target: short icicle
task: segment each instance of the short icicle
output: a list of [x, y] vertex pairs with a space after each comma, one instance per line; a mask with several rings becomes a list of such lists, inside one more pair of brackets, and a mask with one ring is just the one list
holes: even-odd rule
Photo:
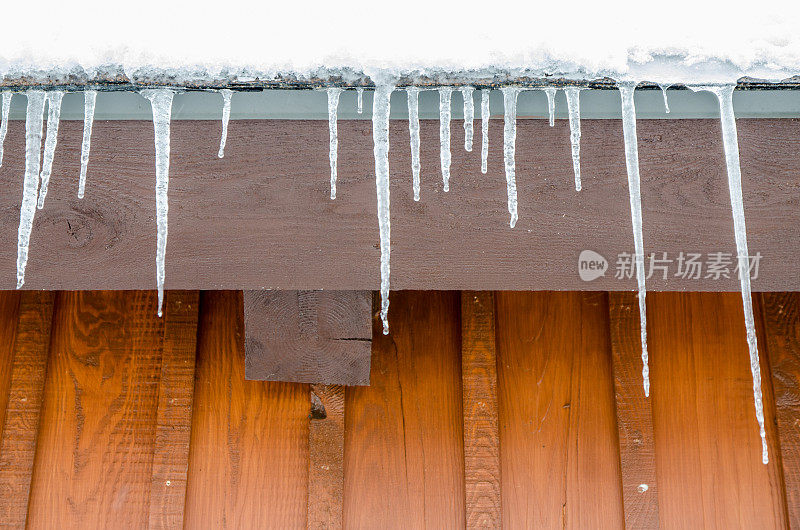
[[517, 193], [515, 175], [515, 150], [516, 128], [516, 113], [517, 99], [520, 89], [516, 87], [506, 87], [502, 89], [504, 100], [504, 154], [505, 172], [507, 184], [507, 194], [508, 208], [510, 215], [510, 227], [514, 228], [518, 218], [518, 214]]
[[157, 243], [156, 266], [158, 295], [158, 316], [162, 317], [162, 310], [164, 294], [165, 266], [165, 259], [168, 231], [168, 194], [169, 174], [171, 109], [175, 91], [168, 89], [157, 89], [155, 90], [145, 90], [140, 93], [150, 101], [153, 115], [153, 119], [155, 143], [156, 177]]
[[582, 187], [581, 183], [580, 160], [580, 140], [581, 136], [580, 125], [580, 94], [581, 88], [577, 87], [567, 87], [564, 89], [567, 101], [570, 130], [570, 134], [572, 157], [573, 166], [575, 178], [575, 187], [576, 191], [580, 191]]
[[555, 97], [557, 90], [555, 87], [545, 87], [544, 91], [547, 97], [548, 104], [549, 122], [549, 126], [553, 127], [555, 123]]
[[2, 94], [2, 117], [0, 123], [0, 167], [2, 167], [3, 157], [3, 148], [4, 142], [7, 132], [10, 108], [11, 101], [13, 93], [9, 91], [4, 91]]
[[450, 169], [451, 163], [450, 138], [451, 102], [453, 87], [443, 87], [438, 89], [440, 100], [439, 108], [440, 130], [440, 153], [441, 169], [443, 180], [443, 191], [449, 192]]
[[218, 158], [223, 158], [227, 139], [231, 108], [231, 103], [233, 91], [229, 89], [223, 89], [219, 91], [223, 98], [222, 123], [222, 130], [219, 149], [218, 152]]
[[465, 149], [467, 152], [471, 152], [473, 147], [473, 142], [474, 130], [473, 126], [474, 118], [474, 105], [473, 96], [475, 89], [472, 87], [461, 87], [460, 91], [463, 97], [463, 111], [464, 119], [465, 141]]
[[358, 115], [363, 113], [363, 98], [364, 88], [362, 87], [357, 87], [357, 111]]
[[330, 197], [333, 201], [336, 197], [338, 146], [338, 137], [337, 120], [339, 100], [343, 89], [336, 87], [327, 88], [328, 104], [329, 144], [329, 155], [331, 175], [330, 176]]
[[662, 92], [665, 109], [666, 114], [667, 113], [671, 113], [670, 112], [667, 89], [672, 85], [665, 84], [660, 84], [659, 86]]
[[18, 232], [17, 279], [17, 290], [24, 285], [30, 238], [37, 202], [39, 180], [43, 117], [46, 95], [44, 91], [34, 90], [27, 91], [25, 169], [23, 185], [23, 195], [20, 212], [20, 220]]
[[419, 103], [419, 88], [415, 87], [408, 87], [406, 90], [407, 94], [409, 121], [409, 127], [411, 151], [413, 196], [415, 201], [419, 201], [420, 197], [420, 174], [421, 170], [420, 157]]
[[760, 366], [753, 312], [750, 279], [750, 265], [743, 202], [737, 131], [732, 98], [735, 84], [700, 86], [689, 86], [693, 91], [710, 91], [717, 97], [720, 109], [723, 143], [726, 160], [727, 173], [739, 267], [739, 275], [751, 369], [755, 409], [762, 445], [762, 462], [766, 465], [769, 461], [768, 450], [765, 432]]
[[634, 99], [635, 83], [620, 83], [618, 87], [621, 95], [624, 139], [629, 192], [630, 207], [634, 241], [636, 274], [638, 287], [638, 301], [640, 317], [640, 323], [643, 388], [646, 397], [649, 397], [650, 384], [649, 377], [649, 359], [647, 345], [646, 300], [642, 216], [639, 170], [635, 104]]
[[42, 209], [47, 192], [52, 169], [52, 165], [56, 148], [61, 109], [64, 93], [63, 91], [53, 91], [47, 93], [48, 112], [45, 145], [41, 171], [40, 176], [40, 188], [38, 196], [38, 209]]
[[481, 89], [481, 126], [482, 138], [481, 161], [481, 171], [485, 174], [488, 170], [488, 153], [489, 141], [488, 134], [490, 114], [490, 89]]
[[78, 198], [83, 198], [85, 193], [86, 177], [89, 158], [91, 137], [95, 111], [95, 107], [97, 94], [97, 90], [86, 90], [84, 93], [84, 125], [81, 154], [81, 166], [79, 182]]
[[383, 334], [389, 334], [388, 317], [390, 278], [390, 224], [389, 151], [389, 127], [390, 101], [394, 86], [390, 85], [378, 85], [375, 90], [373, 102], [373, 133], [378, 220], [380, 237], [380, 275], [381, 307], [380, 314], [383, 325]]

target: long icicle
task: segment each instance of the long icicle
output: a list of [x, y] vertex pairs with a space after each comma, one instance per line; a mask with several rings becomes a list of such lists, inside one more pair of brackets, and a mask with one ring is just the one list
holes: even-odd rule
[[507, 184], [507, 194], [508, 208], [510, 215], [510, 227], [514, 228], [518, 218], [517, 207], [517, 193], [515, 175], [515, 150], [516, 128], [516, 113], [517, 99], [520, 89], [516, 87], [506, 87], [502, 89], [504, 100], [504, 154], [505, 172]]
[[233, 91], [229, 89], [223, 89], [219, 91], [223, 98], [222, 123], [222, 131], [220, 139], [220, 144], [218, 152], [218, 158], [223, 158], [227, 139], [231, 108], [231, 103]]
[[485, 174], [488, 170], [488, 153], [489, 141], [488, 134], [490, 114], [490, 89], [481, 89], [481, 126], [482, 138], [481, 161], [481, 172]]
[[81, 166], [79, 182], [78, 198], [83, 198], [85, 193], [86, 177], [88, 165], [91, 139], [95, 110], [97, 90], [86, 90], [84, 93], [84, 125], [81, 154]]
[[665, 113], [670, 113], [670, 110], [667, 90], [672, 85], [666, 84], [660, 84], [659, 86], [662, 92], [665, 109]]
[[465, 149], [467, 152], [471, 152], [473, 148], [474, 124], [474, 104], [473, 95], [475, 90], [474, 87], [461, 87], [460, 91], [463, 97], [463, 111], [464, 119], [465, 141]]
[[438, 89], [440, 100], [439, 110], [440, 130], [440, 153], [441, 169], [443, 180], [443, 190], [448, 193], [449, 190], [450, 169], [451, 163], [450, 138], [451, 104], [451, 100], [453, 87], [443, 87]]
[[3, 148], [4, 142], [7, 132], [9, 117], [11, 100], [14, 93], [5, 90], [2, 94], [2, 117], [0, 123], [0, 167], [2, 167], [3, 157]]
[[46, 98], [45, 92], [37, 90], [27, 90], [25, 169], [23, 185], [23, 195], [20, 212], [20, 220], [18, 232], [17, 279], [17, 290], [24, 285], [30, 238], [36, 208], [39, 180], [40, 162], [44, 107]]
[[575, 187], [576, 191], [580, 191], [582, 187], [581, 182], [580, 159], [580, 140], [581, 136], [580, 125], [580, 94], [581, 88], [577, 87], [567, 87], [564, 89], [567, 101], [570, 130], [570, 134], [572, 157], [575, 180]]
[[765, 430], [760, 367], [753, 312], [750, 279], [750, 266], [743, 201], [737, 131], [732, 98], [735, 84], [689, 87], [695, 91], [705, 90], [711, 92], [717, 97], [720, 109], [721, 123], [731, 205], [739, 268], [739, 275], [752, 377], [755, 409], [762, 445], [762, 463], [767, 464], [769, 460]]
[[57, 141], [61, 109], [64, 93], [63, 91], [52, 91], [47, 93], [48, 113], [44, 153], [40, 177], [40, 187], [38, 197], [38, 209], [42, 209], [48, 188]]
[[557, 90], [555, 87], [545, 87], [544, 90], [547, 97], [548, 104], [549, 122], [549, 126], [553, 127], [555, 123], [555, 97]]
[[363, 113], [363, 98], [364, 88], [362, 87], [357, 87], [357, 111], [358, 115]]
[[421, 170], [420, 157], [419, 102], [419, 88], [415, 87], [409, 87], [406, 89], [407, 95], [409, 122], [410, 143], [411, 149], [413, 197], [415, 201], [419, 201], [420, 197], [420, 174]]
[[336, 197], [337, 172], [338, 158], [338, 134], [337, 123], [339, 99], [343, 89], [336, 87], [327, 88], [328, 104], [329, 144], [330, 176], [330, 197], [333, 201]]
[[159, 89], [155, 90], [145, 90], [140, 93], [150, 101], [153, 116], [156, 169], [156, 181], [157, 239], [156, 270], [158, 294], [158, 316], [162, 317], [162, 310], [164, 294], [165, 266], [165, 259], [168, 231], [168, 194], [169, 174], [171, 109], [175, 91], [168, 89]]
[[380, 314], [383, 325], [383, 334], [389, 334], [388, 319], [390, 276], [390, 223], [389, 150], [389, 125], [390, 101], [394, 86], [390, 85], [378, 85], [374, 93], [372, 117], [377, 201], [377, 209], [380, 237], [380, 249], [381, 253], [380, 272], [381, 309]]
[[642, 219], [639, 166], [634, 95], [636, 84], [631, 82], [618, 84], [621, 97], [623, 126], [631, 217], [634, 241], [636, 274], [638, 287], [638, 301], [640, 317], [640, 327], [642, 356], [642, 374], [645, 396], [649, 397], [650, 384], [649, 377], [649, 360], [647, 344], [646, 297]]

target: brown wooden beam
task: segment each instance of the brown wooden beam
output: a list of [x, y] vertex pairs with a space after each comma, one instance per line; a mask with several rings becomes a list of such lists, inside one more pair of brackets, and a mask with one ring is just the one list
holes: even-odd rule
[[312, 385], [310, 393], [311, 409], [309, 422], [308, 528], [316, 530], [334, 530], [342, 528], [343, 520], [344, 445], [345, 405], [345, 387], [338, 385]]

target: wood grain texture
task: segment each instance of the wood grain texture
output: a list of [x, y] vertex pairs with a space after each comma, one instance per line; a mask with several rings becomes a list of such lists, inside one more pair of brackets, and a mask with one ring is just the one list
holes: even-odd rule
[[[379, 254], [371, 125], [366, 119], [339, 123], [339, 197], [333, 202], [329, 198], [328, 130], [326, 121], [241, 120], [231, 124], [225, 158], [218, 159], [219, 125], [218, 121], [176, 121], [172, 126], [170, 173], [170, 209], [166, 285], [173, 289], [377, 289]], [[488, 174], [480, 173], [480, 152], [452, 148], [452, 192], [442, 193], [437, 120], [421, 122], [422, 201], [413, 201], [407, 122], [391, 121], [392, 288], [397, 289], [629, 290], [635, 288], [635, 278], [616, 280], [612, 273], [587, 284], [577, 274], [577, 257], [584, 248], [599, 251], [613, 264], [619, 252], [633, 252], [621, 121], [582, 120], [583, 191], [573, 191], [568, 124], [562, 119], [551, 129], [544, 120], [519, 120], [516, 155], [520, 218], [515, 229], [509, 229], [502, 149], [503, 120], [491, 119]], [[86, 197], [78, 201], [72, 176], [78, 174], [82, 123], [64, 120], [61, 124], [48, 200], [34, 221], [25, 287], [31, 289], [152, 288], [156, 229], [155, 222], [153, 126], [147, 121], [95, 121]], [[638, 128], [646, 252], [659, 252], [736, 252], [718, 120], [639, 120]], [[759, 277], [752, 283], [756, 290], [800, 290], [800, 278], [791, 267], [800, 246], [800, 212], [795, 191], [800, 177], [800, 121], [793, 119], [750, 119], [737, 122], [750, 250], [763, 255]], [[12, 288], [24, 164], [24, 123], [11, 121], [0, 178], [0, 268], [0, 288]], [[717, 281], [656, 276], [647, 281], [649, 290], [738, 290], [735, 276]], [[453, 124], [452, 146], [461, 145], [464, 129]]]
[[[3, 340], [10, 339], [3, 347], [11, 347], [12, 362], [6, 365], [8, 381], [6, 405], [0, 434], [0, 525], [10, 528], [26, 528], [27, 518], [37, 444], [37, 436], [42, 424], [41, 417], [47, 363], [51, 340], [51, 327], [54, 305], [54, 294], [49, 292], [26, 292], [18, 296], [17, 293], [3, 293], [6, 299], [0, 319], [4, 320], [3, 329]], [[12, 338], [5, 334], [11, 328], [8, 318], [17, 320]], [[8, 298], [16, 298], [17, 302], [8, 303]]]
[[496, 292], [497, 345], [503, 524], [511, 528], [618, 528], [623, 526], [622, 498], [608, 324], [607, 297], [602, 293], [542, 293]]
[[500, 447], [498, 421], [497, 386], [497, 371], [494, 294], [490, 292], [472, 292], [466, 291], [461, 293], [463, 415], [465, 472], [466, 528], [500, 528], [502, 519], [501, 506]]
[[609, 293], [609, 321], [614, 380], [617, 427], [619, 437], [623, 500], [626, 528], [633, 529], [657, 528], [659, 519], [658, 500], [658, 483], [656, 479], [656, 466], [651, 404], [649, 399], [645, 397], [642, 379], [641, 345], [638, 301], [635, 293]]
[[2, 440], [3, 428], [8, 403], [14, 354], [17, 325], [19, 317], [20, 293], [16, 291], [0, 291], [0, 438]]
[[382, 335], [380, 320], [375, 319], [373, 329], [373, 359], [371, 383], [370, 387], [350, 387], [346, 388], [344, 523], [345, 528], [465, 528], [464, 469], [460, 351], [459, 294], [452, 292], [393, 292], [389, 335]]
[[344, 455], [345, 387], [337, 385], [311, 385], [311, 411], [309, 425], [309, 459], [308, 528], [316, 530], [333, 530], [342, 528], [343, 518], [343, 490], [344, 474], [343, 465]]
[[56, 297], [52, 328], [52, 338], [31, 491], [28, 519], [28, 528], [76, 527], [87, 528], [141, 528], [148, 524], [153, 449], [156, 435], [156, 416], [163, 330], [163, 321], [156, 316], [157, 303], [155, 291], [129, 293], [121, 292], [59, 293]]
[[174, 529], [183, 528], [184, 505], [186, 489], [194, 387], [195, 363], [199, 302], [199, 291], [166, 291], [164, 305], [164, 333], [157, 408], [155, 441], [153, 457], [148, 529]]
[[[648, 295], [648, 322], [651, 375], [651, 398], [661, 526], [667, 528], [784, 528], [786, 523], [778, 441], [775, 426], [775, 408], [771, 385], [763, 384], [766, 429], [771, 460], [767, 466], [761, 463], [761, 444], [754, 410], [748, 352], [743, 321], [742, 300], [738, 293], [653, 293]], [[764, 340], [760, 341], [762, 381], [768, 382], [769, 366], [763, 354]]]
[[307, 522], [309, 385], [244, 380], [243, 302], [241, 292], [203, 292], [201, 296], [189, 467], [184, 520], [184, 528], [305, 528]]
[[371, 347], [372, 295], [371, 291], [244, 291], [245, 348], [245, 378], [249, 380], [265, 380], [346, 385], [369, 385]]
[[787, 508], [790, 527], [794, 529], [800, 528], [800, 299], [797, 293], [765, 293], [760, 296], [766, 334], [766, 351], [769, 361], [775, 398], [776, 413]]

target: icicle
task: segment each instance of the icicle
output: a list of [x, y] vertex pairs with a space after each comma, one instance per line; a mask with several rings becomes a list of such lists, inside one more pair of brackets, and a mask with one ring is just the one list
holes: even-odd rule
[[373, 102], [373, 133], [378, 220], [379, 224], [381, 259], [380, 267], [381, 281], [381, 309], [380, 314], [383, 324], [383, 333], [388, 334], [388, 320], [390, 273], [390, 205], [389, 172], [389, 126], [390, 100], [394, 87], [390, 85], [378, 85], [375, 90]]
[[557, 89], [554, 87], [545, 87], [544, 91], [547, 97], [548, 102], [549, 122], [550, 127], [553, 127], [555, 122], [555, 97]]
[[7, 131], [11, 101], [13, 93], [9, 91], [4, 91], [2, 94], [2, 121], [0, 121], [0, 167], [2, 166], [3, 158], [3, 149], [4, 141]]
[[418, 97], [419, 99], [419, 89], [415, 86], [406, 88], [408, 104], [409, 126], [411, 149], [412, 171], [414, 200], [419, 202], [420, 196], [420, 172], [421, 168], [420, 159], [419, 112]]
[[464, 107], [463, 111], [464, 117], [465, 143], [465, 150], [471, 153], [473, 145], [473, 133], [474, 111], [474, 107], [473, 94], [475, 89], [472, 87], [461, 87], [460, 90], [462, 94], [463, 98]]
[[94, 117], [97, 92], [96, 90], [87, 90], [84, 92], [85, 102], [84, 125], [81, 156], [81, 167], [79, 183], [78, 198], [83, 198], [85, 190], [86, 176], [88, 166], [92, 129]]
[[42, 136], [44, 107], [46, 96], [44, 91], [31, 90], [27, 91], [25, 169], [18, 235], [17, 277], [17, 290], [23, 286], [31, 232], [36, 208], [39, 179], [41, 146]]
[[170, 131], [171, 109], [175, 91], [168, 89], [160, 89], [156, 90], [145, 90], [140, 93], [150, 101], [153, 115], [155, 146], [156, 173], [157, 245], [156, 265], [157, 273], [158, 303], [158, 317], [162, 316], [162, 309], [164, 293], [165, 265], [165, 258], [168, 230], [168, 194], [170, 146]]
[[60, 91], [52, 91], [47, 94], [48, 110], [47, 126], [43, 161], [40, 176], [40, 188], [38, 196], [38, 209], [42, 208], [47, 194], [57, 140], [61, 109], [64, 92]]
[[769, 461], [765, 431], [760, 367], [752, 304], [749, 255], [747, 241], [741, 182], [741, 173], [737, 132], [732, 99], [735, 84], [718, 86], [708, 86], [688, 87], [695, 91], [705, 90], [713, 93], [718, 99], [720, 110], [723, 141], [727, 170], [729, 191], [732, 209], [739, 268], [739, 274], [751, 368], [755, 408], [762, 444], [762, 462], [766, 465]]
[[517, 194], [515, 176], [515, 150], [516, 128], [516, 111], [517, 97], [520, 89], [516, 87], [506, 87], [502, 89], [504, 100], [504, 153], [505, 171], [507, 183], [507, 190], [508, 208], [510, 215], [510, 227], [514, 228], [518, 218], [517, 209]]
[[440, 151], [441, 169], [443, 180], [443, 190], [448, 193], [449, 189], [450, 169], [451, 163], [450, 140], [451, 101], [453, 88], [449, 87], [443, 87], [438, 89], [440, 100], [439, 110], [440, 128]]
[[481, 123], [482, 139], [481, 162], [481, 171], [485, 174], [488, 170], [488, 151], [489, 141], [488, 134], [490, 114], [490, 89], [481, 89]]
[[357, 87], [357, 110], [358, 114], [362, 114], [363, 112], [363, 95], [364, 91], [363, 87]]
[[671, 85], [664, 84], [660, 84], [659, 86], [662, 92], [665, 109], [665, 113], [670, 113], [670, 109], [669, 104], [667, 91], [668, 89]]
[[573, 166], [575, 177], [575, 187], [576, 191], [581, 191], [580, 156], [580, 139], [581, 135], [580, 128], [580, 110], [579, 99], [581, 87], [566, 87], [564, 90], [566, 95], [570, 128], [570, 135], [572, 155]]
[[642, 217], [636, 124], [636, 117], [634, 99], [635, 83], [618, 84], [621, 96], [623, 125], [631, 216], [634, 240], [636, 273], [637, 278], [642, 356], [642, 373], [645, 396], [649, 397], [650, 384], [649, 379], [649, 363], [647, 345], [646, 302]]
[[218, 158], [223, 158], [227, 138], [231, 107], [231, 103], [233, 91], [228, 89], [223, 89], [219, 91], [223, 98], [222, 125], [222, 130], [218, 154]]
[[329, 154], [331, 175], [330, 178], [330, 198], [335, 200], [336, 196], [337, 170], [338, 146], [337, 118], [338, 106], [341, 93], [344, 89], [336, 87], [327, 88], [328, 102], [329, 145]]

